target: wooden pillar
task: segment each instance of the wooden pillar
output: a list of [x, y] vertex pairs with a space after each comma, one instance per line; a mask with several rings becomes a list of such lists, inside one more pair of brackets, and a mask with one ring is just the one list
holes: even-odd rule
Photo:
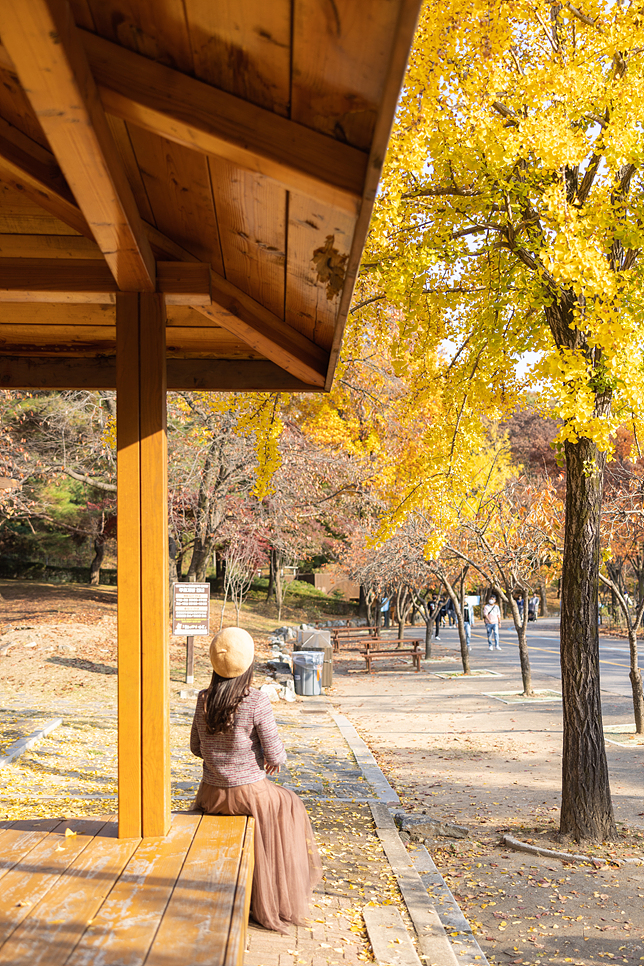
[[138, 293], [117, 294], [117, 472], [118, 494], [118, 621], [119, 837], [166, 835], [170, 825], [169, 679], [167, 618], [168, 568], [165, 311], [163, 295]]

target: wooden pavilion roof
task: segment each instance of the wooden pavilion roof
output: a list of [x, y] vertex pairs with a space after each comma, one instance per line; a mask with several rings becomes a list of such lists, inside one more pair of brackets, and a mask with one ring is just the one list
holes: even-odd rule
[[30, 388], [113, 388], [115, 384], [115, 301], [117, 291], [164, 291], [167, 305], [167, 368], [169, 389], [321, 390], [330, 387], [419, 6], [421, 0], [17, 0], [3, 4], [0, 28], [0, 386]]

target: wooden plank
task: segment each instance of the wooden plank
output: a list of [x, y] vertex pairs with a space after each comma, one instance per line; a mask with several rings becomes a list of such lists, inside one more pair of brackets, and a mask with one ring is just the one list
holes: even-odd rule
[[142, 841], [128, 863], [122, 875], [84, 933], [66, 966], [94, 966], [98, 962], [103, 966], [143, 966], [150, 946], [164, 912], [201, 817], [197, 814], [180, 814], [174, 816], [169, 833], [165, 838]]
[[43, 147], [47, 149], [47, 139], [23, 88], [19, 82], [13, 62], [3, 46], [3, 64], [0, 73], [0, 116], [23, 133]]
[[43, 148], [36, 142], [24, 135], [21, 131], [0, 118], [0, 179], [26, 193], [31, 200], [80, 233], [86, 235], [91, 235], [90, 229], [50, 152]]
[[29, 853], [58, 823], [55, 819], [49, 823], [51, 828], [36, 829], [28, 831], [18, 828], [4, 828], [0, 834], [0, 878], [1, 880], [18, 862], [28, 860]]
[[[23, 327], [34, 325], [46, 328], [51, 325], [68, 327], [85, 326], [115, 326], [115, 305], [85, 303], [79, 304], [35, 303], [0, 303], [0, 325], [16, 325]], [[197, 318], [204, 318], [194, 310], [177, 307], [173, 311], [194, 311]]]
[[227, 957], [234, 966], [243, 966], [252, 890], [253, 875], [255, 862], [254, 857], [255, 818], [249, 817], [246, 825], [237, 885], [228, 942]]
[[105, 115], [113, 138], [118, 150], [139, 211], [144, 219], [150, 223], [154, 223], [154, 218], [141, 173], [136, 158], [126, 123], [122, 119], [109, 115]]
[[11, 234], [0, 234], [0, 258], [54, 258], [77, 259], [98, 259], [102, 260], [103, 256], [95, 242], [85, 237], [74, 235]]
[[342, 139], [361, 150], [369, 151], [383, 91], [400, 4], [385, 0], [334, 0], [333, 6], [321, 0], [298, 0], [293, 9], [293, 80], [291, 117], [318, 130]]
[[96, 355], [98, 352], [113, 354], [115, 350], [115, 328], [104, 326], [89, 327], [77, 326], [72, 327], [31, 325], [25, 326], [0, 324], [0, 347], [3, 352], [16, 352], [19, 347], [33, 351], [48, 352], [55, 355], [66, 347], [80, 349], [84, 346], [91, 347]]
[[226, 159], [239, 166], [273, 179], [288, 189], [309, 195], [329, 205], [357, 214], [368, 161], [365, 152], [272, 112], [123, 48], [91, 33], [83, 32], [83, 40], [105, 111], [141, 128], [194, 150]]
[[312, 385], [323, 385], [325, 376], [327, 359], [326, 353], [298, 330], [288, 325], [253, 299], [242, 293], [223, 278], [213, 274], [212, 279], [213, 304], [209, 307], [200, 307], [200, 311], [218, 325], [227, 329], [249, 345], [296, 377]]
[[211, 273], [210, 264], [203, 262], [157, 262], [157, 287], [159, 292], [166, 294], [166, 302], [191, 306], [205, 306], [211, 303]]
[[68, 261], [57, 259], [39, 259], [1, 258], [0, 263], [0, 302], [77, 302], [114, 303], [117, 287], [106, 261], [83, 259]]
[[[270, 361], [259, 360], [219, 359], [215, 360], [171, 358], [167, 360], [168, 390], [288, 392], [301, 392], [320, 391], [319, 387], [304, 383]], [[39, 389], [116, 389], [116, 365], [114, 357], [87, 358], [39, 358], [0, 354], [0, 388]]]
[[285, 319], [288, 324], [303, 333], [307, 338], [328, 351], [332, 344], [339, 311], [341, 293], [346, 282], [346, 268], [354, 232], [355, 220], [340, 212], [321, 205], [312, 206], [308, 198], [298, 195], [290, 195], [289, 208]]
[[154, 260], [135, 201], [104, 115], [76, 26], [66, 0], [23, 0], [20, 5], [12, 5], [3, 16], [2, 39], [15, 65], [19, 77], [69, 185], [121, 290], [155, 291], [155, 269]]
[[193, 151], [130, 125], [129, 132], [158, 229], [200, 260], [211, 264], [215, 270], [221, 273], [223, 269], [217, 221], [212, 194], [210, 175], [206, 158]]
[[[114, 304], [117, 291], [117, 284], [105, 260], [79, 259], [64, 261], [53, 259], [0, 258], [0, 302], [60, 302], [79, 303], [87, 302]], [[211, 300], [209, 265], [201, 262], [158, 262], [156, 278], [159, 291], [164, 293], [168, 301], [174, 304], [197, 306], [208, 306]]]
[[284, 292], [286, 236], [286, 192], [282, 187], [259, 175], [236, 167], [227, 161], [211, 158], [209, 162], [214, 196], [220, 229], [220, 235], [226, 279], [281, 319], [284, 314]]
[[271, 0], [270, 5], [261, 0], [219, 0], [216, 6], [207, 0], [183, 0], [192, 40], [194, 75], [210, 85], [288, 118], [290, 109], [291, 61], [291, 0]]
[[[0, 892], [0, 948], [52, 887], [65, 870], [90, 844], [94, 835], [104, 827], [104, 821], [99, 820], [92, 823], [83, 822], [83, 832], [68, 838], [59, 832], [51, 832], [29, 851], [27, 863], [19, 863], [3, 877]], [[66, 823], [74, 830], [75, 822]]]
[[141, 558], [141, 683], [142, 833], [144, 837], [166, 835], [170, 825], [169, 664], [168, 629], [167, 437], [166, 430], [166, 331], [164, 298], [160, 295], [141, 294], [139, 298], [141, 351], [140, 362], [140, 430]]
[[168, 949], [181, 948], [182, 960], [195, 966], [227, 966], [231, 963], [227, 950], [231, 917], [235, 903], [235, 891], [230, 884], [238, 882], [247, 818], [243, 816], [204, 816], [196, 833], [166, 912], [150, 951], [146, 966], [166, 966]]
[[[11, 161], [4, 161], [1, 154], [2, 144], [0, 139], [0, 189], [3, 193], [3, 202], [0, 206], [0, 230], [7, 232], [40, 232], [46, 234], [64, 234], [64, 226], [69, 226], [70, 233], [77, 231], [89, 238], [93, 237], [91, 231], [68, 189], [61, 186], [62, 175], [53, 155], [32, 142], [30, 150], [46, 158], [46, 163], [32, 163], [28, 157], [20, 157], [16, 151], [11, 151]], [[155, 225], [144, 222], [143, 227], [154, 253], [165, 260], [191, 261], [199, 260], [196, 256], [162, 233]], [[7, 211], [6, 193], [12, 192], [13, 207], [17, 212]], [[25, 195], [34, 203], [30, 211], [24, 211]], [[129, 160], [128, 164], [138, 167], [135, 157]], [[54, 218], [47, 218], [41, 209], [48, 211]], [[210, 260], [219, 265], [216, 254]], [[16, 207], [15, 201], [22, 202]], [[198, 239], [197, 246], [203, 243]]]
[[22, 922], [0, 949], [0, 964], [28, 963], [32, 966], [63, 966], [78, 942], [87, 925], [101, 905], [110, 889], [122, 871], [138, 844], [136, 839], [115, 840], [116, 826], [111, 822], [112, 827], [104, 834], [92, 838], [82, 852], [76, 856], [61, 876], [57, 877], [37, 907]]
[[128, 0], [88, 0], [94, 24], [95, 33], [150, 59], [159, 61], [187, 73], [192, 73], [193, 65], [186, 16], [181, 3], [169, 2], [158, 3], [154, 0], [139, 0], [135, 4]]
[[365, 181], [363, 202], [355, 228], [348, 260], [346, 266], [345, 283], [340, 300], [337, 323], [335, 327], [325, 388], [330, 391], [341, 347], [343, 334], [364, 247], [376, 193], [390, 135], [398, 99], [403, 83], [407, 62], [417, 23], [422, 0], [400, 0], [398, 18], [392, 41], [390, 58], [374, 131]]
[[168, 389], [174, 390], [294, 392], [320, 391], [318, 386], [305, 383], [270, 361], [229, 359], [231, 360], [167, 359]]
[[117, 615], [118, 639], [118, 738], [119, 836], [125, 838], [141, 836], [141, 595], [141, 550], [140, 543], [141, 521], [140, 498], [140, 422], [139, 361], [140, 351], [138, 294], [122, 293], [118, 296], [116, 309], [117, 319], [116, 329], [117, 345], [116, 369], [117, 411], [117, 497], [118, 600]]
[[10, 177], [5, 181], [0, 170], [0, 232], [10, 234], [28, 233], [33, 234], [78, 236], [77, 231], [62, 221], [47, 210], [45, 205], [35, 202], [23, 185]]

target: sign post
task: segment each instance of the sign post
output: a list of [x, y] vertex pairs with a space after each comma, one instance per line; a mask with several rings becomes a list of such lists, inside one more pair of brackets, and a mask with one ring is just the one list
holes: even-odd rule
[[186, 684], [194, 684], [194, 636], [209, 636], [210, 596], [210, 585], [206, 583], [173, 583], [173, 635], [187, 635], [186, 646]]

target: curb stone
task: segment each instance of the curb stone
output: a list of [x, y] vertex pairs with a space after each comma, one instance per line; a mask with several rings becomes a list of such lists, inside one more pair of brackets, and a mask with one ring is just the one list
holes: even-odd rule
[[56, 728], [62, 724], [62, 718], [57, 718], [48, 722], [39, 729], [29, 735], [14, 742], [0, 758], [0, 768], [3, 768], [17, 758]]
[[469, 923], [463, 914], [425, 846], [417, 846], [413, 856], [413, 862], [423, 884], [435, 902], [435, 907], [443, 926], [448, 933], [457, 932], [459, 937], [452, 940], [452, 945], [459, 948], [454, 950], [460, 966], [489, 966], [487, 959], [476, 939]]
[[439, 963], [443, 966], [460, 966], [444, 927], [421, 879], [408, 853], [399, 836], [398, 831], [389, 811], [383, 803], [370, 806], [376, 827], [377, 834], [382, 844], [390, 865], [395, 875], [417, 935], [421, 952], [421, 957], [430, 963]]

